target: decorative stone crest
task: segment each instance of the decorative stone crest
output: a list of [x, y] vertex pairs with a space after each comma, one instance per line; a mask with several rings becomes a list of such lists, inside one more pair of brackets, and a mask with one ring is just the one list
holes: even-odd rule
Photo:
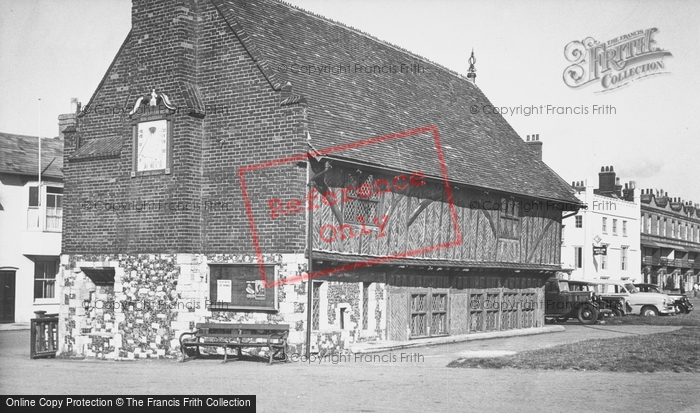
[[177, 106], [173, 105], [167, 95], [163, 93], [156, 93], [154, 88], [151, 93], [152, 94], [145, 95], [138, 98], [135, 103], [133, 109], [129, 112], [129, 116], [131, 116], [137, 112], [143, 106], [148, 106], [154, 108], [162, 105], [169, 110], [175, 110]]

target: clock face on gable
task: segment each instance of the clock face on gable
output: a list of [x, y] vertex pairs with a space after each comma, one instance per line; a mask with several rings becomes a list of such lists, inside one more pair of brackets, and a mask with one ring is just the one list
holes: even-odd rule
[[137, 147], [136, 163], [137, 171], [141, 171], [162, 170], [167, 168], [168, 134], [168, 121], [163, 119], [154, 121], [142, 122], [137, 125]]

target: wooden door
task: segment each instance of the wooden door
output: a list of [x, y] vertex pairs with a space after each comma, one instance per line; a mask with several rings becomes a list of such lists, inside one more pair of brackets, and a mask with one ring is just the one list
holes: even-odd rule
[[449, 302], [448, 289], [418, 288], [410, 290], [409, 311], [409, 316], [410, 338], [415, 338], [439, 336], [450, 334], [448, 329], [449, 323], [448, 316]]
[[0, 323], [13, 323], [15, 320], [15, 271], [0, 271]]

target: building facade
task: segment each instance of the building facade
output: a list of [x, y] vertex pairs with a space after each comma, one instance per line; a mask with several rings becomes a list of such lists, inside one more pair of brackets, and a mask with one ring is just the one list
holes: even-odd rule
[[289, 323], [291, 351], [340, 352], [363, 340], [395, 340], [542, 326], [544, 281], [560, 268], [561, 211], [579, 206], [569, 186], [553, 173], [500, 116], [467, 115], [469, 106], [489, 102], [474, 82], [409, 52], [342, 25], [277, 1], [133, 1], [132, 29], [90, 101], [79, 114], [75, 130], [66, 135], [64, 231], [60, 281], [62, 354], [114, 359], [177, 356], [179, 335], [199, 322]]
[[[33, 318], [35, 311], [45, 311], [49, 313], [59, 313], [59, 296], [56, 283], [61, 247], [63, 184], [63, 141], [60, 137], [53, 139], [41, 138], [41, 178], [39, 174], [39, 139], [35, 137], [0, 133], [0, 246], [0, 323], [24, 323]], [[65, 116], [61, 116], [62, 128], [67, 128]]]
[[562, 265], [571, 270], [570, 279], [606, 279], [629, 280], [641, 282], [640, 251], [640, 207], [638, 191], [632, 181], [622, 188], [612, 166], [600, 168], [598, 189], [581, 181], [572, 183], [572, 187], [577, 191], [576, 195], [587, 207], [574, 214], [569, 214], [564, 220], [562, 251]]
[[662, 289], [676, 291], [682, 288], [686, 291], [691, 291], [694, 284], [700, 281], [700, 205], [675, 197], [670, 197], [663, 190], [645, 189], [641, 195], [641, 231], [642, 265], [644, 281], [658, 285]]

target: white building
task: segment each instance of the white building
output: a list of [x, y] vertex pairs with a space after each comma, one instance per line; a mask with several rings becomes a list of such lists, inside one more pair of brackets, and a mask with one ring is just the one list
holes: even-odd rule
[[562, 266], [571, 269], [570, 279], [617, 279], [641, 282], [640, 221], [640, 211], [639, 192], [632, 181], [623, 189], [612, 167], [602, 167], [599, 176], [599, 189], [594, 189], [592, 185], [586, 185], [582, 182], [574, 182], [573, 186], [577, 193], [577, 197], [588, 207], [575, 214], [565, 215], [562, 238]]
[[[29, 322], [35, 311], [45, 311], [49, 313], [58, 313], [60, 304], [56, 282], [56, 275], [59, 270], [59, 257], [61, 252], [63, 183], [63, 139], [43, 138], [41, 150], [41, 180], [39, 180], [39, 146], [37, 137], [0, 133], [0, 323]], [[62, 121], [73, 116], [61, 115]]]

